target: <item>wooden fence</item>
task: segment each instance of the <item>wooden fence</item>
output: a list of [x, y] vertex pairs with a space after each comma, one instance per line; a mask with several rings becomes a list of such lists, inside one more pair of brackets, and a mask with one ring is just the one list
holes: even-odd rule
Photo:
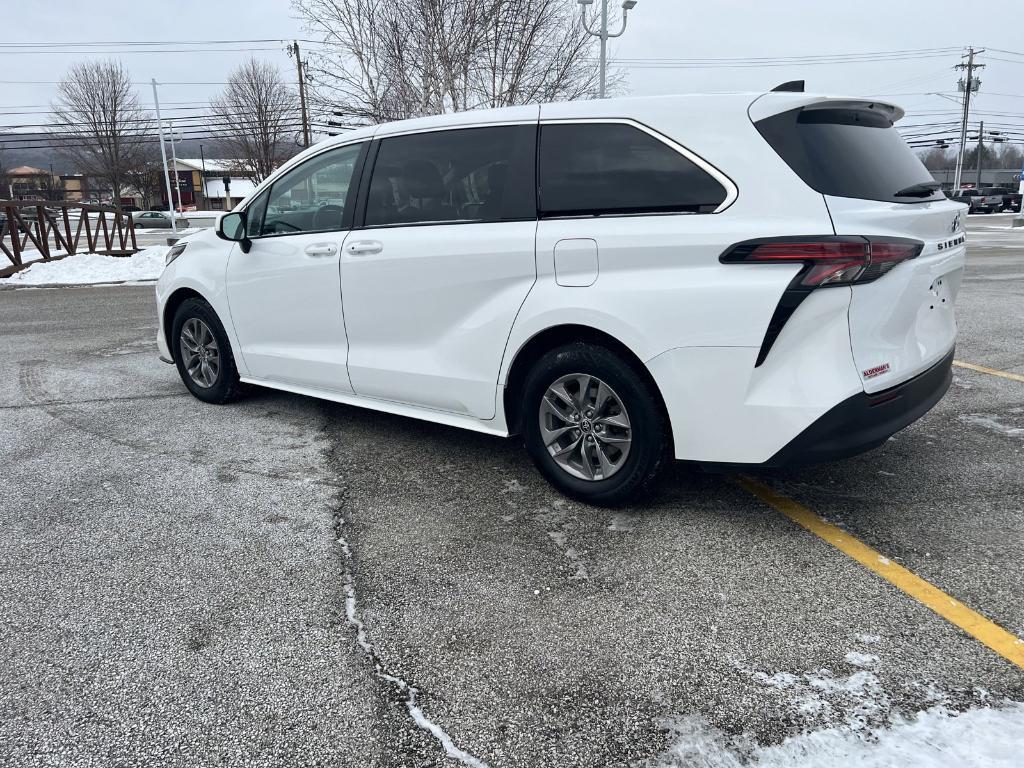
[[0, 200], [0, 252], [11, 264], [5, 267], [0, 259], [0, 277], [5, 277], [38, 261], [54, 260], [78, 253], [96, 253], [118, 256], [128, 256], [138, 251], [133, 218], [131, 214], [109, 206], [65, 202], [15, 201]]

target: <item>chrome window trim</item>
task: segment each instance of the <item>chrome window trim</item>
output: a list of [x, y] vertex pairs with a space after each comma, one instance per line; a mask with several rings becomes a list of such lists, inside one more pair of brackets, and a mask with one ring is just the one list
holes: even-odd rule
[[441, 126], [431, 126], [416, 128], [410, 128], [387, 133], [375, 132], [372, 138], [376, 141], [383, 141], [393, 137], [446, 131], [498, 127], [509, 127], [523, 125], [538, 125], [538, 117], [513, 120], [505, 120], [489, 122], [462, 123], [453, 125]]
[[726, 198], [710, 213], [715, 214], [722, 212], [732, 205], [738, 197], [738, 189], [736, 185], [727, 175], [695, 153], [667, 136], [634, 119], [628, 118], [543, 118], [539, 121], [541, 126], [549, 124], [618, 124], [631, 126], [649, 135], [667, 146], [703, 170], [722, 185], [726, 192]]

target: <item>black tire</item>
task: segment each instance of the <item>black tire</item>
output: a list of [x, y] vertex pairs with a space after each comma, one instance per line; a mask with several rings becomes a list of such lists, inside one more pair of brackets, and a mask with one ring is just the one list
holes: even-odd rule
[[[566, 495], [593, 505], [617, 506], [640, 498], [650, 491], [665, 460], [669, 441], [668, 421], [659, 395], [653, 385], [629, 362], [607, 348], [595, 344], [575, 343], [548, 352], [534, 364], [524, 383], [521, 421], [526, 447], [538, 468], [548, 481]], [[605, 479], [589, 480], [573, 476], [552, 458], [541, 435], [540, 417], [542, 401], [549, 387], [560, 378], [571, 374], [583, 374], [598, 378], [614, 390], [629, 416], [631, 444], [621, 466]]]
[[[183, 302], [178, 308], [174, 316], [169, 344], [173, 359], [184, 384], [195, 397], [205, 402], [216, 404], [223, 404], [233, 401], [241, 395], [242, 389], [230, 344], [223, 326], [211, 306], [206, 302], [197, 298], [190, 298]], [[216, 341], [219, 354], [219, 362], [216, 378], [210, 386], [205, 387], [194, 381], [186, 369], [182, 352], [182, 331], [185, 323], [194, 318], [200, 320], [210, 329]]]

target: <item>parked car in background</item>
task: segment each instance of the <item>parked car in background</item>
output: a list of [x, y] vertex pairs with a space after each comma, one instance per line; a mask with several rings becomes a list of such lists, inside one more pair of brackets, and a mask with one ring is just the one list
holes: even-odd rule
[[979, 190], [984, 197], [985, 203], [993, 208], [995, 212], [1006, 211], [1010, 211], [1021, 212], [1021, 207], [1022, 195], [1006, 187], [987, 187]]
[[[136, 228], [171, 228], [171, 221], [170, 217], [166, 212], [160, 211], [138, 211], [132, 213], [133, 220]], [[188, 220], [178, 216], [176, 219], [176, 223], [179, 228], [187, 228], [189, 224]]]
[[956, 191], [951, 191], [947, 194], [951, 200], [969, 205], [968, 213], [974, 214], [983, 213], [993, 213], [995, 209], [994, 202], [987, 200], [985, 196], [980, 189], [963, 189]]
[[[594, 503], [621, 504], [649, 486], [667, 457], [713, 465], [773, 466], [838, 459], [878, 446], [937, 404], [950, 385], [956, 326], [954, 307], [965, 264], [964, 207], [943, 197], [934, 180], [894, 127], [904, 111], [884, 101], [787, 92], [582, 101], [474, 111], [365, 127], [316, 145], [291, 160], [258, 187], [245, 205], [171, 248], [157, 288], [159, 353], [198, 400], [225, 404], [246, 382], [501, 436], [520, 434], [543, 476], [566, 494]], [[341, 205], [319, 199], [317, 190], [348, 190]], [[297, 197], [312, 207], [291, 208]]]

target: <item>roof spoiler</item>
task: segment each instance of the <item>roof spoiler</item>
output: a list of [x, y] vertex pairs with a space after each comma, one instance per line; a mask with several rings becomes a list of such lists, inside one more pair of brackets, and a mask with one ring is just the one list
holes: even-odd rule
[[794, 80], [785, 82], [771, 89], [771, 92], [805, 92], [805, 80]]

